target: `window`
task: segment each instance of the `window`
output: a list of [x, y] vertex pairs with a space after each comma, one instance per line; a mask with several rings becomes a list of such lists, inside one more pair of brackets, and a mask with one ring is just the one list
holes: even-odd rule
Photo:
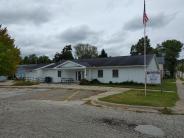
[[103, 78], [103, 70], [98, 70], [98, 78]]
[[112, 73], [113, 77], [115, 78], [119, 77], [119, 71], [117, 70], [113, 70]]
[[61, 71], [58, 71], [58, 77], [61, 77]]

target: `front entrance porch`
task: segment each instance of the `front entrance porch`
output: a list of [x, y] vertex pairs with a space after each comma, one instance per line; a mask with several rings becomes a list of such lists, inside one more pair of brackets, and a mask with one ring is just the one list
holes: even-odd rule
[[57, 80], [58, 84], [59, 82], [63, 83], [61, 82], [65, 83], [63, 82], [68, 83], [73, 83], [81, 81], [82, 79], [86, 79], [87, 77], [87, 71], [86, 66], [81, 65], [71, 61], [67, 61], [61, 64], [54, 68], [56, 69], [58, 73], [57, 78], [58, 82]]
[[80, 80], [85, 79], [85, 71], [76, 71], [76, 81], [82, 81]]
[[86, 79], [87, 77], [86, 68], [84, 69], [74, 69], [76, 70], [72, 69], [59, 69], [58, 72], [58, 82], [65, 83], [77, 83], [81, 81], [82, 79]]

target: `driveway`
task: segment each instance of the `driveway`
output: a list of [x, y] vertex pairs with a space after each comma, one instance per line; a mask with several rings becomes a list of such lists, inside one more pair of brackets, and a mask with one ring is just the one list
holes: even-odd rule
[[101, 93], [100, 91], [81, 90], [65, 89], [25, 89], [0, 88], [0, 137], [5, 138], [25, 138], [29, 137], [42, 138], [51, 138], [49, 137], [58, 138], [62, 137], [71, 138], [84, 138], [88, 137], [103, 138], [130, 138], [142, 138], [153, 137], [149, 135], [142, 134], [134, 130], [136, 125], [153, 125], [163, 130], [165, 134], [165, 137], [171, 138], [176, 137], [184, 137], [184, 117], [179, 115], [177, 116], [173, 115], [171, 116], [155, 114], [145, 113], [140, 113], [125, 111], [119, 109], [96, 107], [81, 103], [81, 99]]

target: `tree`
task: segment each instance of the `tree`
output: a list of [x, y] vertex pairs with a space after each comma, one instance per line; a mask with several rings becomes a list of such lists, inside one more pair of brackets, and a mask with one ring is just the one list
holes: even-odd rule
[[59, 62], [61, 59], [62, 61], [61, 54], [57, 52], [54, 56], [53, 61], [55, 62]]
[[74, 59], [73, 56], [72, 52], [72, 48], [71, 45], [66, 45], [63, 49], [61, 53], [59, 53], [57, 52], [54, 57], [53, 61], [56, 62], [58, 62], [62, 60], [70, 60]]
[[37, 58], [36, 54], [31, 54], [29, 57], [29, 63], [32, 64], [38, 64], [38, 56]]
[[[144, 55], [144, 38], [140, 38], [142, 39], [139, 39], [138, 43], [134, 45], [132, 45], [130, 53], [132, 56], [137, 55]], [[146, 48], [146, 54], [154, 54], [154, 48], [151, 47], [150, 43], [150, 39], [146, 36], [145, 40]]]
[[39, 56], [38, 59], [38, 63], [41, 64], [46, 64], [51, 63], [51, 61], [49, 57], [44, 55], [43, 56]]
[[26, 56], [22, 59], [21, 64], [46, 64], [51, 63], [51, 59], [50, 61], [49, 57], [44, 55], [45, 56], [38, 56], [35, 54], [30, 54], [32, 55]]
[[75, 59], [73, 57], [71, 45], [66, 45], [63, 49], [61, 57], [63, 60], [70, 60]]
[[156, 52], [158, 55], [163, 54], [165, 55], [165, 65], [166, 69], [170, 71], [171, 77], [173, 77], [174, 78], [176, 70], [177, 62], [177, 58], [179, 58], [179, 55], [182, 49], [183, 45], [180, 41], [176, 40], [166, 40], [168, 41], [164, 41], [161, 45], [157, 45]]
[[97, 47], [87, 44], [78, 44], [74, 47], [75, 49], [75, 54], [78, 59], [82, 59], [93, 58], [98, 57]]
[[20, 61], [20, 50], [15, 46], [14, 41], [8, 33], [7, 28], [2, 28], [1, 24], [0, 26], [0, 75], [11, 76], [13, 76], [15, 73], [18, 65]]
[[26, 56], [22, 59], [21, 60], [21, 64], [29, 64], [29, 58], [30, 57]]
[[101, 54], [98, 56], [101, 58], [107, 58], [108, 56], [108, 54], [104, 51], [106, 50], [102, 49]]

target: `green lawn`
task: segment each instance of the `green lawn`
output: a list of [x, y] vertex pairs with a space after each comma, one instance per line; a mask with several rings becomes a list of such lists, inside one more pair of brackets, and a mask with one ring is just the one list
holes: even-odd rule
[[20, 80], [18, 80], [14, 82], [13, 86], [27, 86], [38, 85], [40, 83], [31, 81]]
[[[177, 91], [176, 84], [176, 80], [172, 79], [165, 79], [167, 80], [163, 80], [162, 85], [163, 91], [172, 91], [176, 92]], [[140, 89], [144, 89], [144, 85], [138, 84], [131, 85], [119, 84], [89, 84], [92, 85], [100, 86], [115, 87], [129, 88]], [[147, 85], [147, 88], [153, 90], [161, 90], [161, 85]]]
[[131, 90], [123, 93], [110, 96], [99, 99], [102, 101], [106, 101], [107, 102], [120, 104], [135, 105], [147, 106], [162, 107], [170, 107], [174, 106], [177, 100], [179, 99], [177, 93], [173, 92], [174, 93], [170, 93], [152, 92], [148, 91], [147, 94], [147, 96], [144, 96], [144, 91], [140, 90], [139, 91], [135, 90]]
[[[177, 80], [171, 79], [165, 79], [167, 80], [163, 80], [162, 85], [162, 87], [164, 91], [172, 91], [177, 92], [176, 81]], [[156, 89], [160, 90], [161, 86], [161, 85], [157, 85], [155, 86], [148, 86], [148, 89]]]

